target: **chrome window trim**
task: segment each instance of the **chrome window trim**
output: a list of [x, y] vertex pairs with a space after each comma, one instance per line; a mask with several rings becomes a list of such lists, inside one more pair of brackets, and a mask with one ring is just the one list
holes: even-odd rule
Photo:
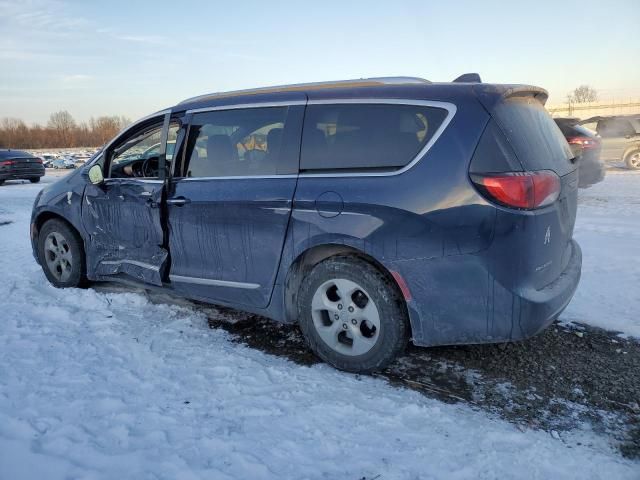
[[411, 169], [421, 160], [437, 141], [444, 132], [457, 112], [457, 106], [450, 102], [395, 98], [346, 98], [344, 99], [325, 99], [302, 101], [263, 102], [208, 107], [197, 109], [187, 110], [186, 113], [197, 113], [222, 110], [281, 106], [300, 105], [362, 104], [416, 105], [428, 107], [441, 108], [447, 110], [447, 115], [432, 137], [408, 164], [399, 169], [386, 172], [369, 172], [365, 171], [344, 173], [337, 172], [325, 173], [300, 173], [296, 175], [239, 176], [221, 177], [172, 177], [177, 181], [213, 180], [226, 179], [232, 180], [241, 179], [261, 179], [284, 178], [326, 178], [349, 177], [386, 177], [400, 175]]
[[175, 182], [190, 181], [195, 181], [218, 180], [235, 180], [258, 179], [294, 179], [298, 177], [298, 174], [284, 174], [282, 175], [267, 175], [261, 176], [257, 175], [243, 176], [229, 176], [207, 177], [175, 177], [171, 180]]
[[378, 98], [361, 98], [356, 99], [333, 99], [309, 100], [307, 105], [355, 104], [381, 104], [404, 105], [414, 105], [446, 109], [447, 115], [432, 137], [408, 164], [397, 170], [386, 172], [357, 172], [341, 173], [337, 172], [325, 173], [300, 173], [299, 178], [325, 178], [348, 177], [386, 177], [400, 175], [406, 172], [416, 165], [426, 154], [436, 142], [450, 123], [457, 111], [456, 105], [450, 102], [418, 100], [412, 99]]
[[188, 110], [184, 113], [189, 114], [203, 113], [213, 111], [219, 111], [240, 109], [259, 108], [282, 107], [301, 105], [306, 105], [307, 101], [303, 100], [292, 100], [290, 101], [246, 103], [214, 106]]
[[260, 285], [255, 283], [239, 282], [201, 278], [199, 277], [193, 277], [178, 275], [174, 275], [170, 274], [168, 278], [172, 281], [202, 285], [211, 286], [216, 286], [246, 289], [255, 289], [260, 288]]

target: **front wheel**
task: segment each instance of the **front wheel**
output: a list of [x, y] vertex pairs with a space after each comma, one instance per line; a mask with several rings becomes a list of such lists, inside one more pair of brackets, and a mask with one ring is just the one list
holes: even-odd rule
[[40, 177], [33, 177], [28, 180], [32, 183], [39, 183], [40, 181]]
[[39, 233], [38, 244], [38, 251], [40, 263], [47, 278], [51, 284], [58, 288], [81, 287], [86, 285], [85, 266], [85, 256], [80, 237], [69, 225], [59, 219], [51, 219], [44, 224]]
[[336, 256], [328, 259], [315, 266], [303, 281], [298, 299], [298, 311], [300, 327], [311, 349], [323, 360], [339, 369], [356, 373], [367, 373], [383, 369], [403, 351], [408, 342], [410, 329], [405, 307], [402, 298], [392, 282], [370, 263], [355, 257], [347, 256]]
[[640, 150], [638, 150], [628, 154], [625, 158], [625, 163], [627, 167], [628, 168], [634, 170], [640, 170]]

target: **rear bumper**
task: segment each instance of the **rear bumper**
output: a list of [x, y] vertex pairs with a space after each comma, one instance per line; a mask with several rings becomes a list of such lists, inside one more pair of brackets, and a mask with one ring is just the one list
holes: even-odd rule
[[547, 328], [571, 301], [581, 277], [582, 255], [579, 245], [572, 239], [571, 244], [571, 256], [563, 272], [552, 282], [543, 288], [537, 289], [532, 286], [513, 285], [509, 288], [497, 280], [487, 269], [486, 259], [481, 255], [463, 255], [405, 265], [401, 273], [409, 287], [412, 297], [407, 303], [411, 323], [413, 343], [420, 346], [491, 343], [521, 340], [532, 336]]
[[38, 177], [41, 177], [45, 175], [45, 168], [42, 166], [38, 166], [40, 167], [24, 169], [0, 171], [0, 180], [9, 180], [26, 179]]
[[549, 326], [566, 307], [572, 298], [577, 288], [581, 276], [582, 258], [581, 248], [575, 240], [571, 240], [572, 256], [567, 266], [560, 276], [553, 282], [540, 290], [528, 289], [515, 295], [514, 298], [519, 304], [518, 318], [514, 318], [514, 333], [509, 340], [517, 340], [527, 338], [537, 334]]

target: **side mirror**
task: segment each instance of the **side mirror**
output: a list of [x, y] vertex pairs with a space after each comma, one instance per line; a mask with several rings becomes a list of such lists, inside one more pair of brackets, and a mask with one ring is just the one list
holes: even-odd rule
[[88, 173], [89, 181], [94, 185], [98, 185], [103, 183], [104, 178], [101, 166], [96, 164], [89, 169]]

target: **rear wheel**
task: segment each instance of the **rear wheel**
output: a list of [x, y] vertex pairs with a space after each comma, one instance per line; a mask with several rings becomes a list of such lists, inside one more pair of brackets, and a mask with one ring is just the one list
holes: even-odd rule
[[0, 181], [0, 186], [2, 186], [4, 184], [5, 180], [3, 179], [1, 180]]
[[36, 183], [40, 182], [40, 177], [33, 177], [29, 178], [29, 180], [31, 183]]
[[80, 287], [85, 286], [87, 282], [85, 272], [85, 257], [80, 236], [69, 225], [59, 219], [53, 219], [46, 222], [40, 230], [38, 241], [38, 250], [40, 262], [46, 277], [50, 283], [59, 288]]
[[634, 170], [640, 170], [640, 150], [635, 151], [631, 152], [625, 157], [625, 163], [628, 168]]
[[409, 335], [409, 324], [403, 301], [394, 285], [374, 266], [359, 258], [347, 256], [336, 256], [319, 263], [304, 279], [298, 299], [299, 323], [311, 349], [323, 360], [339, 369], [357, 373], [366, 373], [382, 369], [394, 360], [407, 346]]

